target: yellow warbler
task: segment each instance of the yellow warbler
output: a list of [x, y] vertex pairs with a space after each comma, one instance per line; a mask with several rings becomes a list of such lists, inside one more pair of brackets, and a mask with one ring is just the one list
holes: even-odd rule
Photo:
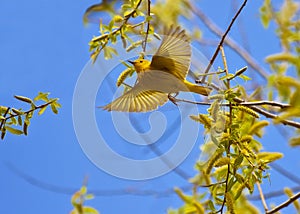
[[186, 80], [187, 73], [188, 73], [191, 61], [191, 46], [185, 31], [180, 29], [180, 27], [175, 28], [171, 27], [166, 33], [159, 48], [150, 61], [143, 59], [138, 59], [134, 61], [128, 61], [133, 64], [137, 74], [137, 83], [128, 91], [111, 103], [101, 108], [110, 111], [135, 112], [145, 112], [155, 110], [160, 106], [167, 102], [170, 93], [177, 93], [180, 91], [197, 93], [206, 96], [210, 93], [210, 88], [205, 87], [194, 84]]

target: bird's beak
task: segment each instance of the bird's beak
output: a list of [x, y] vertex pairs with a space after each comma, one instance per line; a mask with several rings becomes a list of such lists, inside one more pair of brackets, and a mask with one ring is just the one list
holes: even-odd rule
[[136, 63], [133, 61], [128, 60], [128, 62], [134, 65]]

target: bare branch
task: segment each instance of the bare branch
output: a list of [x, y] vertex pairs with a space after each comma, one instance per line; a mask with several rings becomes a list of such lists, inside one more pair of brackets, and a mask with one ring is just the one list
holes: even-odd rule
[[148, 18], [147, 22], [147, 26], [145, 38], [142, 47], [143, 45], [142, 49], [143, 47], [143, 52], [146, 52], [146, 48], [149, 31], [150, 25], [150, 18], [151, 4], [151, 0], [148, 0], [147, 3], [147, 14]]
[[[265, 69], [261, 67], [257, 61], [249, 54], [249, 52], [244, 49], [233, 39], [229, 36], [228, 35], [224, 42], [226, 44], [230, 47], [239, 55], [249, 64], [249, 66], [259, 73], [264, 79], [268, 79], [268, 73]], [[198, 8], [194, 5], [189, 4], [191, 3], [186, 2], [187, 6], [195, 15], [199, 17], [202, 21], [208, 28], [210, 30], [215, 34], [221, 37], [224, 35], [223, 31], [211, 20]]]
[[257, 181], [256, 183], [258, 188], [260, 197], [264, 208], [266, 212], [268, 211], [268, 207], [265, 200], [264, 195], [261, 188], [260, 183]]
[[[205, 70], [204, 74], [205, 73], [208, 73], [216, 58], [219, 52], [220, 48], [223, 44], [224, 41], [232, 26], [246, 4], [247, 2], [247, 0], [244, 0], [243, 4], [241, 6], [233, 18], [231, 22], [227, 28], [225, 32], [222, 36], [218, 46], [215, 51], [215, 52], [210, 61], [209, 64]], [[201, 80], [199, 82], [199, 80], [195, 82], [201, 83], [205, 82], [206, 76], [203, 76]], [[194, 11], [193, 7], [189, 4], [187, 2], [188, 7], [193, 11]]]
[[[282, 109], [289, 107], [290, 107], [290, 105], [285, 103], [282, 103], [273, 101], [261, 100], [263, 101], [258, 101], [242, 102], [238, 103], [238, 105], [247, 106], [254, 106], [267, 105], [276, 107], [280, 107]], [[174, 97], [174, 100], [177, 102], [184, 102], [193, 104], [202, 105], [211, 105], [211, 103], [209, 102], [202, 102], [192, 101], [184, 99], [179, 99]], [[229, 106], [229, 103], [222, 103], [219, 105], [224, 106]]]
[[[268, 118], [275, 119], [279, 118], [279, 116], [275, 114], [269, 112], [258, 107], [254, 106], [252, 106], [248, 107], [250, 108], [256, 112], [261, 114]], [[298, 129], [300, 129], [300, 123], [295, 121], [289, 120], [280, 120], [280, 124], [281, 123], [284, 125], [288, 125], [294, 127]]]
[[0, 130], [1, 130], [3, 125], [4, 125], [6, 120], [8, 119], [6, 118], [5, 118], [10, 109], [10, 108], [9, 106], [3, 116], [5, 119], [2, 119], [0, 126]]
[[122, 28], [126, 25], [129, 20], [136, 12], [136, 11], [139, 7], [142, 1], [143, 0], [140, 0], [137, 4], [135, 8], [127, 15], [125, 16], [122, 24], [116, 29], [109, 34], [106, 34], [98, 36], [92, 39], [93, 42], [99, 41], [103, 39], [108, 37], [109, 35], [113, 35], [117, 33], [122, 30]]
[[[231, 104], [234, 105], [243, 105], [247, 106], [256, 112], [266, 117], [271, 119], [275, 119], [279, 118], [279, 116], [275, 114], [269, 112], [254, 105], [266, 105], [277, 106], [283, 108], [290, 107], [288, 106], [290, 105], [281, 103], [270, 101], [245, 102], [241, 99], [236, 97], [236, 98], [233, 99], [239, 104]], [[192, 104], [203, 105], [211, 105], [211, 103], [207, 102], [198, 102], [182, 99], [178, 99], [174, 97], [172, 97], [174, 102], [184, 102]], [[300, 123], [295, 121], [289, 120], [280, 120], [280, 123], [284, 124], [282, 125], [287, 125], [300, 129]], [[226, 106], [230, 106], [230, 104], [228, 103], [222, 103], [219, 105]]]
[[300, 198], [300, 192], [291, 197], [286, 201], [276, 207], [271, 210], [266, 212], [266, 214], [270, 214], [275, 213], [285, 207], [286, 207], [293, 202], [299, 198]]

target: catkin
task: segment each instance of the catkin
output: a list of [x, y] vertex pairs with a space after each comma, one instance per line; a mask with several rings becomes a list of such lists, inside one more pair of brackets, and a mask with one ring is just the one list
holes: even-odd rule
[[124, 81], [133, 70], [132, 68], [128, 68], [124, 70], [119, 76], [117, 80], [117, 83], [116, 84], [118, 88]]

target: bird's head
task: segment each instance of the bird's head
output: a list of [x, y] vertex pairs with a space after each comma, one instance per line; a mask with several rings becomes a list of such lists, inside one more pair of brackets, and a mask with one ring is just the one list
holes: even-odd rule
[[127, 61], [132, 64], [133, 64], [137, 72], [141, 72], [149, 69], [150, 67], [151, 62], [145, 59], [138, 59], [134, 61]]

